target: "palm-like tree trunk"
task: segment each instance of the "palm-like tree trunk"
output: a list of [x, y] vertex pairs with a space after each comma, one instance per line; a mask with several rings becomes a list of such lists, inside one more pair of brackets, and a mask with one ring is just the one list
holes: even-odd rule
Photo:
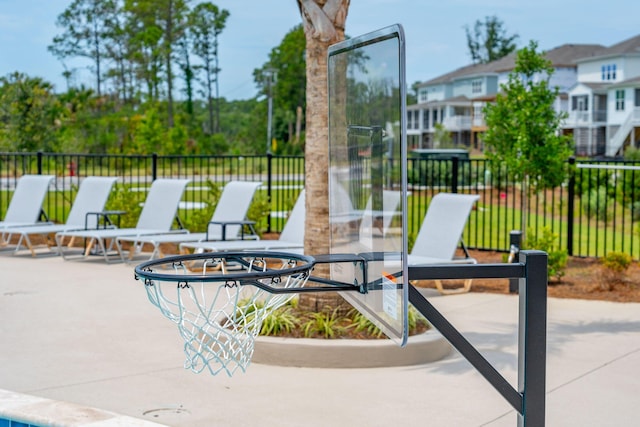
[[[344, 39], [344, 28], [350, 0], [297, 0], [302, 17], [306, 39], [306, 104], [305, 181], [306, 195], [305, 254], [323, 254], [329, 251], [328, 183], [328, 104], [327, 81], [327, 52], [329, 46]], [[301, 294], [300, 299], [300, 308], [318, 311], [327, 307], [336, 308], [345, 302], [335, 293]], [[328, 270], [315, 269], [314, 274], [326, 275]]]

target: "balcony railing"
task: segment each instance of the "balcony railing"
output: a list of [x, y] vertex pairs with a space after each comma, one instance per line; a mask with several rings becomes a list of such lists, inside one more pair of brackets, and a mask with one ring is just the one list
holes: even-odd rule
[[446, 117], [442, 122], [446, 129], [450, 131], [454, 131], [471, 130], [471, 116], [454, 116], [452, 117]]

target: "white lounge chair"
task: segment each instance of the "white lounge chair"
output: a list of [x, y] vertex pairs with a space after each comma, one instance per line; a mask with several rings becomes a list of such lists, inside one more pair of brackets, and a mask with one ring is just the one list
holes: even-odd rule
[[[402, 193], [398, 191], [387, 190], [383, 190], [382, 205], [382, 209], [375, 211], [372, 208], [373, 202], [370, 197], [363, 212], [359, 230], [360, 245], [364, 246], [363, 251], [384, 251], [397, 250], [398, 248], [383, 247], [387, 244], [392, 243], [385, 238], [389, 230], [393, 218], [398, 216], [402, 213], [398, 209]], [[382, 247], [373, 247], [377, 246], [376, 239]]]
[[163, 256], [160, 248], [162, 244], [178, 244], [184, 242], [190, 242], [247, 239], [259, 239], [254, 231], [246, 236], [244, 232], [244, 225], [248, 226], [253, 230], [252, 222], [245, 219], [256, 191], [263, 184], [260, 182], [238, 181], [231, 181], [225, 185], [212, 217], [207, 227], [207, 232], [198, 233], [172, 234], [158, 234], [142, 236], [124, 236], [116, 239], [118, 250], [123, 257], [123, 261], [127, 261], [121, 243], [126, 242], [131, 244], [128, 254], [129, 261], [136, 255], [142, 252], [145, 245], [153, 246], [149, 259]]
[[192, 250], [196, 252], [205, 252], [209, 251], [216, 252], [250, 250], [273, 250], [298, 251], [304, 248], [305, 208], [305, 191], [302, 190], [278, 239], [276, 240], [247, 240], [221, 241], [185, 242], [180, 244], [180, 253], [186, 253]]
[[[103, 254], [105, 261], [110, 262], [109, 254], [113, 248], [113, 243], [116, 238], [124, 236], [138, 236], [167, 233], [171, 231], [172, 225], [176, 216], [179, 202], [189, 181], [188, 179], [157, 179], [152, 184], [135, 228], [123, 228], [91, 229], [56, 233], [56, 244], [64, 259], [78, 258], [63, 249], [63, 242], [65, 238], [73, 238], [86, 239], [85, 249], [79, 257], [84, 258], [90, 255], [92, 248], [97, 244], [99, 252]], [[118, 251], [117, 256], [119, 261], [122, 256]], [[186, 230], [176, 230], [176, 232], [186, 232]], [[106, 245], [108, 240], [110, 244]]]
[[40, 217], [42, 210], [42, 205], [50, 184], [54, 177], [53, 175], [24, 175], [19, 179], [4, 218], [0, 223], [0, 229], [4, 229], [10, 227], [32, 225], [36, 224]]
[[87, 177], [81, 183], [65, 224], [51, 224], [35, 225], [19, 227], [10, 227], [3, 231], [3, 239], [9, 243], [13, 235], [18, 235], [19, 238], [13, 249], [12, 253], [17, 254], [23, 246], [31, 252], [32, 256], [36, 256], [36, 252], [30, 236], [42, 236], [46, 238], [52, 234], [65, 231], [78, 230], [97, 227], [98, 215], [90, 215], [103, 211], [114, 183], [118, 179], [115, 177]]
[[[456, 263], [477, 264], [476, 260], [468, 255], [465, 247], [465, 257], [456, 257], [455, 252], [460, 243], [465, 225], [475, 202], [479, 199], [478, 195], [440, 193], [433, 197], [428, 207], [427, 213], [418, 233], [413, 247], [408, 257], [408, 266], [435, 264], [445, 264]], [[436, 280], [436, 286], [439, 292], [444, 294], [466, 292], [470, 290], [472, 279], [466, 279], [463, 288], [452, 290], [444, 290], [441, 281]]]

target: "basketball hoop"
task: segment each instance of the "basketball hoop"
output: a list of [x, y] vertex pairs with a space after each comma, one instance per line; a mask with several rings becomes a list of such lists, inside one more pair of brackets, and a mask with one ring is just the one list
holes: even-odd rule
[[184, 342], [185, 368], [199, 374], [207, 368], [213, 376], [224, 370], [231, 377], [238, 368], [244, 372], [249, 364], [253, 353], [255, 339], [260, 331], [263, 319], [273, 310], [283, 305], [295, 295], [293, 290], [303, 287], [308, 279], [315, 262], [314, 257], [278, 252], [230, 252], [197, 254], [169, 257], [144, 263], [135, 268], [135, 278], [144, 282], [149, 300], [169, 319], [177, 325]]

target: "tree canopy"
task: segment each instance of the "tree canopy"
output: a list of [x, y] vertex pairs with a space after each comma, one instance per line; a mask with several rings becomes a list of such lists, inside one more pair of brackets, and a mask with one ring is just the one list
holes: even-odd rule
[[489, 104], [485, 107], [485, 117], [487, 129], [483, 139], [487, 149], [486, 154], [492, 165], [494, 170], [504, 166], [515, 173], [515, 179], [522, 181], [526, 176], [531, 180], [531, 184], [540, 189], [557, 187], [563, 183], [566, 178], [568, 159], [573, 153], [571, 136], [561, 134], [561, 121], [565, 118], [565, 114], [556, 112], [554, 106], [560, 89], [549, 87], [549, 79], [554, 70], [550, 61], [545, 58], [543, 53], [537, 51], [537, 42], [531, 41], [529, 45], [517, 52], [516, 66], [496, 97], [495, 103]]
[[520, 37], [516, 34], [508, 35], [503, 22], [496, 16], [488, 16], [483, 20], [477, 20], [474, 25], [472, 31], [467, 25], [465, 28], [469, 53], [473, 63], [487, 63], [501, 58], [513, 52], [517, 47], [516, 41]]
[[285, 144], [280, 144], [276, 152], [292, 154], [302, 153], [302, 131], [304, 124], [304, 113], [306, 101], [306, 61], [305, 57], [306, 47], [305, 35], [301, 24], [297, 25], [286, 34], [280, 44], [271, 50], [268, 61], [259, 69], [255, 69], [253, 73], [255, 81], [263, 95], [273, 97], [274, 108], [275, 112], [274, 117], [275, 127], [274, 138]]

